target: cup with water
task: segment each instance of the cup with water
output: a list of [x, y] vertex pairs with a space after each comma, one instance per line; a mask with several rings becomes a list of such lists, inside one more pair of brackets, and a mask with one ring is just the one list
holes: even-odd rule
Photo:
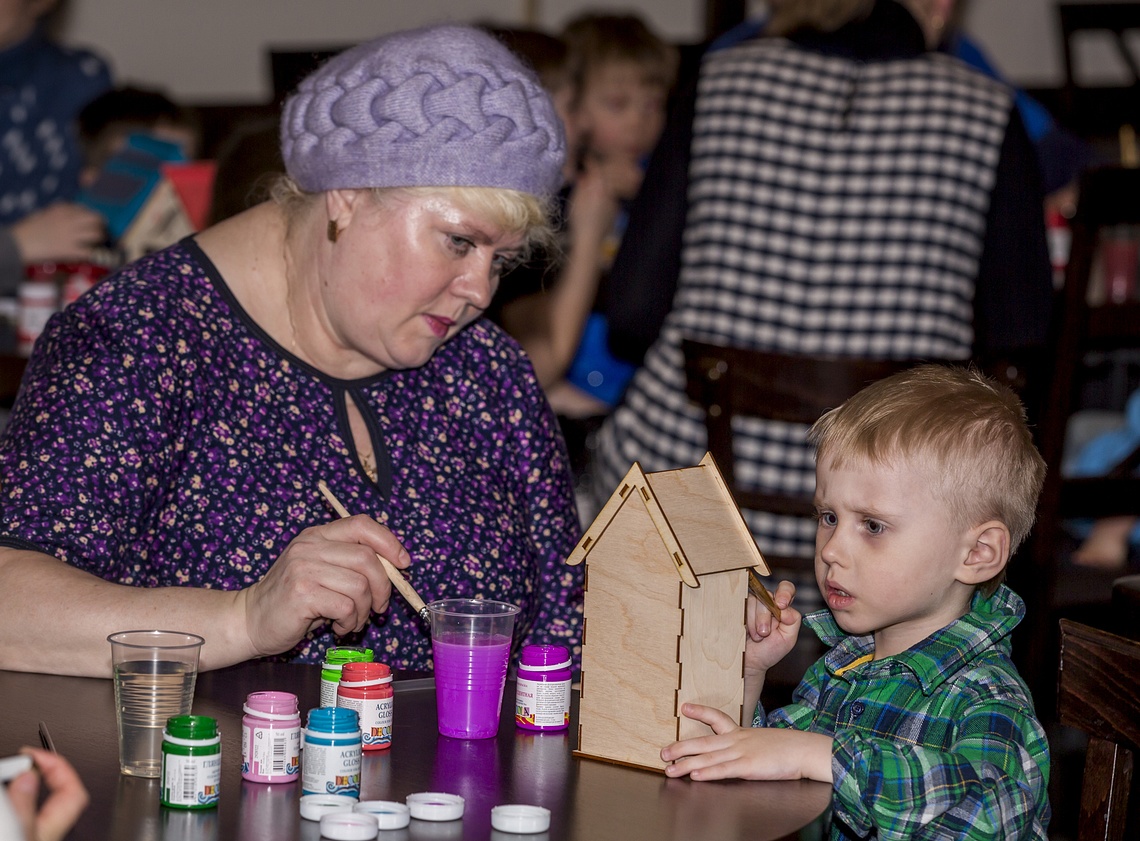
[[439, 733], [445, 736], [468, 739], [491, 738], [497, 734], [515, 618], [521, 608], [505, 602], [476, 599], [444, 599], [427, 604], [431, 622], [438, 725]]
[[156, 778], [160, 776], [162, 733], [168, 718], [191, 713], [200, 650], [205, 640], [196, 634], [162, 630], [134, 630], [111, 634], [108, 639], [111, 645], [121, 774]]

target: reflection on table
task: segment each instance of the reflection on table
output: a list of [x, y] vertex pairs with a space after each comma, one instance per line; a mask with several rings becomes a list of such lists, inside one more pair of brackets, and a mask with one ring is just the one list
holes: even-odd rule
[[[536, 733], [516, 729], [513, 720], [513, 684], [508, 684], [498, 738], [486, 740], [452, 740], [436, 732], [434, 686], [429, 677], [396, 676], [393, 746], [390, 751], [364, 753], [361, 799], [402, 800], [416, 791], [448, 791], [467, 799], [463, 820], [443, 823], [415, 821], [406, 829], [380, 833], [382, 841], [421, 841], [425, 839], [468, 839], [502, 841], [682, 839], [771, 841], [792, 835], [818, 817], [829, 804], [830, 786], [811, 782], [754, 783], [750, 782], [698, 783], [571, 756], [577, 715], [568, 732]], [[197, 839], [201, 841], [319, 839], [319, 825], [299, 819], [299, 784], [265, 785], [244, 781], [240, 775], [242, 704], [249, 692], [272, 689], [297, 693], [304, 716], [319, 703], [319, 667], [282, 664], [249, 663], [199, 676], [193, 712], [217, 718], [222, 733], [223, 771], [221, 803], [217, 809], [191, 812], [159, 807], [158, 781], [119, 775], [112, 682], [0, 671], [0, 757], [15, 753], [21, 745], [38, 743], [37, 723], [45, 721], [59, 750], [73, 762], [93, 797], [71, 839]], [[553, 812], [550, 831], [530, 836], [509, 835], [490, 829], [490, 808], [505, 803], [541, 804]]]

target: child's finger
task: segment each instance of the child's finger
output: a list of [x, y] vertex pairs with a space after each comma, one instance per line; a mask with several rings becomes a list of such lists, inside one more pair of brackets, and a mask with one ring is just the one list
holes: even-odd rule
[[684, 703], [681, 709], [682, 714], [691, 719], [703, 722], [711, 727], [718, 735], [738, 729], [739, 725], [725, 713], [719, 709], [700, 704]]

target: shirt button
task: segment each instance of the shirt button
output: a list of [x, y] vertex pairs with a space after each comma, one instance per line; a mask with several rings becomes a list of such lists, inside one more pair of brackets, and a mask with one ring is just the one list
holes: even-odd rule
[[851, 707], [851, 712], [853, 717], [858, 718], [865, 711], [865, 707], [864, 703], [860, 702], [854, 702]]

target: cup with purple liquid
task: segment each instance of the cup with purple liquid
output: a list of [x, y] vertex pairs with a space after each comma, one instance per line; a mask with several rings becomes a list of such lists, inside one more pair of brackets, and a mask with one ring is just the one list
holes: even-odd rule
[[444, 599], [427, 604], [431, 625], [439, 734], [453, 738], [472, 739], [491, 738], [497, 735], [515, 618], [520, 611], [517, 606], [499, 601], [475, 599]]

